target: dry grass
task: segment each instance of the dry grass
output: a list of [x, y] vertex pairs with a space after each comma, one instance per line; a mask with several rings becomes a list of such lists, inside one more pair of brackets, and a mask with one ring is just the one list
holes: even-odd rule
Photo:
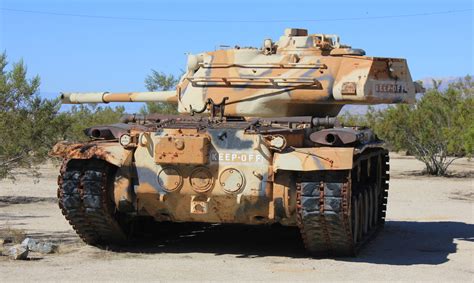
[[7, 223], [4, 227], [0, 227], [0, 239], [10, 242], [13, 244], [18, 244], [22, 242], [26, 237], [26, 233], [23, 229], [19, 229], [13, 228], [8, 224]]
[[100, 249], [96, 248], [93, 250], [95, 250], [91, 255], [91, 257], [95, 259], [106, 260], [110, 260], [117, 255], [113, 252], [107, 249]]
[[107, 247], [103, 249], [93, 247], [89, 247], [94, 250], [93, 251], [89, 256], [94, 259], [105, 260], [109, 261], [112, 260], [118, 260], [134, 258], [142, 258], [146, 257], [146, 254], [138, 253], [123, 252], [119, 252], [112, 250], [108, 249]]
[[86, 245], [82, 242], [77, 242], [79, 243], [65, 244], [59, 244], [59, 246], [56, 252], [54, 253], [61, 255], [67, 254], [79, 251], [82, 248]]
[[12, 228], [9, 224], [6, 224], [5, 227], [0, 227], [0, 255], [2, 255], [5, 248], [9, 246], [9, 244], [18, 244], [22, 242], [26, 237], [26, 235], [25, 230]]

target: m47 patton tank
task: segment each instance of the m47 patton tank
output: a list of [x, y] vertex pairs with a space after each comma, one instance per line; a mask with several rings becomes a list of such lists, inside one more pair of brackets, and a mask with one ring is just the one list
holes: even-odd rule
[[150, 101], [175, 103], [181, 115], [126, 115], [119, 124], [92, 127], [85, 131], [92, 139], [85, 143], [59, 142], [52, 151], [52, 155], [64, 158], [59, 178], [58, 198], [62, 212], [81, 238], [88, 244], [99, 245], [127, 241], [132, 221], [146, 217], [155, 221], [223, 223], [262, 225], [277, 223], [298, 227], [307, 250], [314, 255], [352, 256], [385, 222], [389, 175], [389, 155], [383, 144], [370, 129], [340, 126], [335, 118], [345, 104], [411, 103], [422, 89], [412, 79], [405, 59], [367, 57], [363, 50], [340, 44], [337, 35], [309, 34], [305, 29], [287, 29], [277, 42], [265, 38], [261, 48], [242, 48], [224, 49], [188, 56], [187, 69], [175, 91], [139, 93], [62, 93], [63, 103], [145, 102]]

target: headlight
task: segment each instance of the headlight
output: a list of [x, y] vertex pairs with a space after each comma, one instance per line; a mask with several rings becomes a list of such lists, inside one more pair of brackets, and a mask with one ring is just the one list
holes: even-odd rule
[[128, 134], [124, 134], [120, 137], [119, 142], [120, 144], [125, 147], [129, 145], [131, 142], [131, 136]]

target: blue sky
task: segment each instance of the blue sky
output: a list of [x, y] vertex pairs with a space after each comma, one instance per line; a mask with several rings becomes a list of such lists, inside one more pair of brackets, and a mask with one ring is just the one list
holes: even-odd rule
[[[460, 76], [473, 73], [473, 0], [429, 1], [400, 0], [394, 1], [301, 1], [297, 0], [289, 1], [143, 1], [52, 1], [0, 0], [0, 50], [6, 50], [11, 63], [23, 58], [31, 74], [39, 74], [42, 80], [41, 93], [48, 96], [61, 91], [145, 91], [143, 80], [152, 68], [166, 73], [179, 74], [185, 67], [185, 53], [196, 53], [214, 49], [219, 45], [261, 46], [264, 37], [277, 39], [286, 27], [306, 27], [313, 33], [339, 33], [342, 42], [366, 50], [368, 55], [407, 58], [413, 78]], [[185, 20], [264, 21], [260, 22], [197, 22], [113, 19], [51, 15], [13, 11], [7, 9], [112, 17]], [[472, 10], [457, 13], [377, 19], [349, 20], [347, 18], [361, 18], [438, 12], [471, 9]], [[289, 20], [294, 22], [277, 22]]]

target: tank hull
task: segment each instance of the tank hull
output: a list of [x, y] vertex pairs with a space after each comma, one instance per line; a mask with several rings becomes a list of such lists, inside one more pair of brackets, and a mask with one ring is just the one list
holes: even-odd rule
[[[278, 223], [288, 226], [298, 226], [308, 249], [313, 254], [351, 255], [355, 253], [361, 243], [383, 224], [386, 199], [383, 177], [386, 172], [387, 155], [378, 140], [369, 140], [364, 143], [348, 140], [352, 144], [320, 145], [307, 146], [310, 133], [338, 134], [341, 130], [331, 132], [331, 128], [319, 132], [309, 124], [299, 123], [286, 128], [281, 125], [268, 125], [245, 121], [210, 124], [202, 121], [180, 121], [167, 124], [151, 131], [131, 127], [127, 135], [131, 135], [131, 143], [122, 146], [119, 142], [98, 140], [83, 144], [57, 144], [51, 154], [65, 158], [58, 194], [63, 213], [83, 239], [90, 244], [113, 242], [126, 238], [128, 227], [122, 227], [123, 221], [118, 219], [115, 211], [131, 220], [146, 217], [158, 222], [180, 222], [231, 223], [257, 225]], [[81, 227], [81, 223], [94, 223], [87, 214], [77, 216], [77, 211], [91, 211], [102, 216], [102, 221], [111, 225], [106, 232], [99, 230], [100, 237]], [[349, 133], [361, 133], [348, 128]], [[97, 227], [104, 227], [103, 223], [96, 223]], [[365, 206], [359, 208], [361, 201]]]

